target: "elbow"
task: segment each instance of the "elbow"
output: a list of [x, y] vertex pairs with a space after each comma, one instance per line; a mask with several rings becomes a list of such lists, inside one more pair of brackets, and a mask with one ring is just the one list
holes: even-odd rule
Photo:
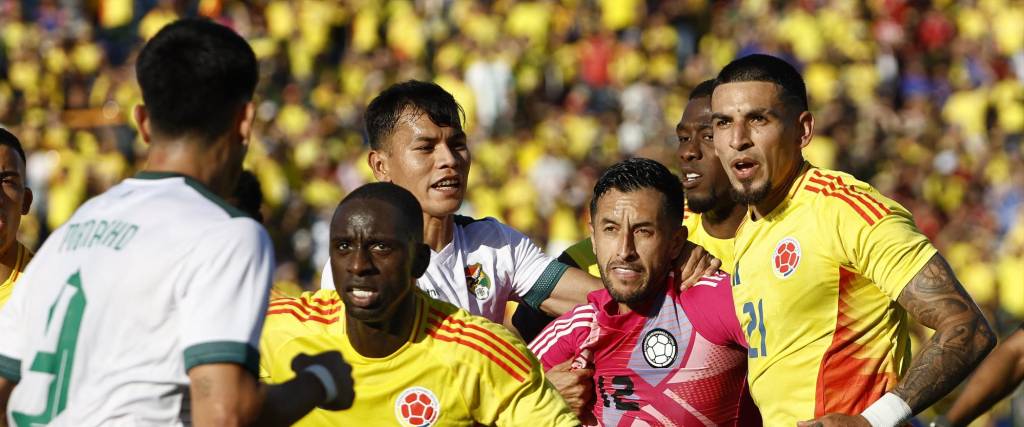
[[983, 315], [978, 314], [978, 319], [975, 335], [975, 348], [977, 349], [975, 361], [975, 365], [979, 363], [996, 347], [998, 341], [995, 333]]

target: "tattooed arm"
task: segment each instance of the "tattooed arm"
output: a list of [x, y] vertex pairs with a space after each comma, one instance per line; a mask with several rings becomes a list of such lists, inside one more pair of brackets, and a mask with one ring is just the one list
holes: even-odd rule
[[907, 373], [892, 391], [908, 403], [914, 414], [922, 411], [954, 389], [981, 361], [995, 347], [996, 337], [977, 306], [958, 281], [945, 259], [937, 253], [910, 282], [904, 289], [897, 300], [918, 322], [934, 330], [934, 334], [914, 359]]

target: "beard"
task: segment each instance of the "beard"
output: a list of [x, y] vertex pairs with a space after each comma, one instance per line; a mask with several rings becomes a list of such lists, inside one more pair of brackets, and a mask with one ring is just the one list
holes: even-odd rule
[[752, 205], [764, 200], [771, 191], [771, 186], [770, 181], [767, 181], [759, 187], [745, 188], [741, 190], [737, 189], [733, 186], [730, 187], [730, 195], [735, 202], [746, 205]]
[[716, 209], [721, 203], [723, 198], [730, 197], [727, 190], [712, 190], [708, 195], [702, 196], [694, 194], [686, 194], [686, 205], [689, 210], [696, 213], [703, 213]]
[[[651, 276], [647, 275], [643, 277], [639, 286], [621, 293], [611, 282], [606, 272], [602, 267], [601, 272], [601, 279], [605, 288], [613, 299], [618, 303], [624, 304], [632, 306], [640, 303], [648, 299], [651, 295], [660, 290], [661, 286], [652, 286], [652, 283], [661, 283], [659, 282], [652, 282]], [[663, 276], [661, 282], [665, 281]]]

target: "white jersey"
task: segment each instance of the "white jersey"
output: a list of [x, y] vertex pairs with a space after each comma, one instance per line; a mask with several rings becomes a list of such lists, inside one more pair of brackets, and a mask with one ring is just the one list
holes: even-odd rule
[[[518, 231], [492, 218], [476, 220], [467, 217], [455, 216], [454, 239], [439, 252], [431, 251], [430, 263], [424, 275], [418, 279], [417, 285], [431, 297], [451, 303], [475, 315], [481, 316], [500, 324], [504, 319], [506, 302], [513, 299], [522, 301], [535, 306], [548, 297], [567, 267], [541, 251], [529, 238]], [[335, 289], [329, 260], [321, 278], [321, 289]]]
[[273, 250], [266, 230], [192, 179], [173, 174], [144, 172], [119, 184], [81, 206], [70, 219], [47, 239], [25, 272], [9, 303], [0, 312], [0, 376], [18, 382], [9, 401], [7, 418], [11, 425], [91, 426], [108, 425], [143, 426], [189, 424], [187, 371], [194, 366], [212, 363], [238, 363], [258, 376], [258, 346], [273, 270]]

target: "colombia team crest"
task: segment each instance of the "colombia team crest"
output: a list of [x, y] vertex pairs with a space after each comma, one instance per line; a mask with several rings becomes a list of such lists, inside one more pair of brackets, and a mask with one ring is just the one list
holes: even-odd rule
[[440, 403], [437, 397], [428, 389], [421, 387], [410, 387], [401, 393], [395, 401], [395, 415], [401, 425], [407, 427], [422, 427], [433, 426], [439, 417], [440, 411]]
[[474, 294], [478, 300], [485, 300], [490, 297], [493, 289], [493, 285], [491, 280], [487, 275], [480, 263], [476, 263], [466, 267], [465, 272], [466, 282], [470, 293]]
[[794, 237], [784, 237], [777, 245], [774, 251], [772, 260], [774, 273], [778, 278], [783, 279], [790, 277], [795, 271], [799, 264], [802, 254], [799, 242]]
[[664, 368], [672, 365], [676, 358], [678, 345], [674, 337], [664, 329], [657, 328], [648, 332], [643, 339], [643, 354], [646, 362], [653, 368]]

